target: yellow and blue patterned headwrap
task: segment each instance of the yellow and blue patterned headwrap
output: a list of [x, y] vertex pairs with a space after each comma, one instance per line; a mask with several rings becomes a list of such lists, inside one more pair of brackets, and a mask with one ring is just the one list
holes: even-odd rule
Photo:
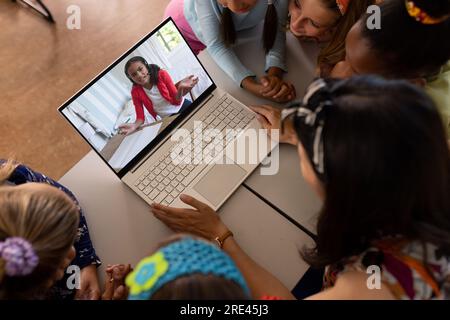
[[147, 300], [151, 298], [154, 293], [167, 283], [181, 277], [193, 274], [213, 275], [233, 281], [239, 285], [250, 298], [250, 291], [242, 275], [230, 257], [213, 244], [202, 240], [194, 239], [190, 237], [186, 237], [175, 242], [169, 244], [165, 246], [152, 255], [141, 260], [134, 271], [127, 276], [126, 281], [126, 285], [130, 288], [128, 300]]

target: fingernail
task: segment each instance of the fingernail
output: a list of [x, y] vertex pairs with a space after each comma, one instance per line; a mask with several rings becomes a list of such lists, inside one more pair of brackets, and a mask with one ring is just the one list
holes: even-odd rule
[[186, 194], [181, 194], [180, 196], [180, 200], [181, 199], [187, 200], [191, 197]]

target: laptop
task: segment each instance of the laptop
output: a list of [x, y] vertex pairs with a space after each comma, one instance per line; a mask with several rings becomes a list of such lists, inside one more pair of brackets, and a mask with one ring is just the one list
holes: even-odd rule
[[[177, 207], [187, 207], [179, 198], [180, 193], [189, 194], [217, 210], [271, 151], [275, 146], [257, 121], [254, 112], [229, 94], [218, 87], [190, 48], [172, 19], [168, 18], [125, 53], [61, 106], [58, 110], [90, 145], [117, 176], [124, 183], [150, 205], [155, 202]], [[130, 59], [137, 56], [144, 58], [147, 63], [164, 70], [176, 88], [180, 81], [190, 77], [196, 81], [190, 92], [182, 91], [183, 98], [179, 106], [170, 104], [153, 91], [144, 90], [148, 97], [154, 98], [153, 113], [144, 105], [140, 107], [141, 112], [140, 119], [144, 118], [144, 123], [135, 131], [125, 135], [121, 132], [123, 127], [136, 122], [138, 109], [131, 94], [133, 82], [124, 72], [125, 65]]]

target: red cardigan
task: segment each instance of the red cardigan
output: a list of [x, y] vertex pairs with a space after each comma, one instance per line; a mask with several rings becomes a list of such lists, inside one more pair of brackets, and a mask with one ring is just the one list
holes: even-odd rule
[[[151, 100], [145, 92], [143, 87], [140, 85], [134, 84], [131, 91], [131, 94], [136, 113], [136, 120], [140, 120], [144, 121], [144, 113], [143, 106], [145, 106], [149, 113], [156, 119], [157, 115], [153, 107], [153, 104]], [[180, 105], [182, 100], [183, 99], [177, 100], [176, 98], [178, 91], [173, 82], [170, 76], [167, 71], [160, 69], [158, 76], [158, 83], [157, 87], [159, 91], [163, 98], [173, 105]]]

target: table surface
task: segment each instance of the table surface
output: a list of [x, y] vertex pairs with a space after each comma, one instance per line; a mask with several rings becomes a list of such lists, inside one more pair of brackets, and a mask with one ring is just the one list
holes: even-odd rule
[[[74, 192], [85, 212], [94, 246], [103, 263], [99, 278], [104, 279], [104, 265], [116, 263], [130, 263], [134, 265], [147, 254], [151, 253], [157, 244], [171, 234], [171, 231], [152, 215], [147, 204], [135, 193], [117, 178], [98, 156], [92, 151], [75, 166], [59, 181]], [[237, 240], [245, 251], [255, 260], [275, 275], [289, 288], [293, 288], [298, 280], [302, 277], [308, 266], [300, 257], [299, 252], [304, 245], [312, 246], [313, 242], [311, 238], [259, 199], [244, 187], [240, 185], [238, 189], [219, 211], [222, 219], [234, 233]]]
[[[320, 206], [320, 200], [310, 187], [306, 183], [301, 175], [299, 159], [295, 147], [288, 145], [280, 145], [279, 158], [279, 172], [274, 176], [261, 175], [258, 169], [246, 180], [245, 184], [302, 226], [314, 234], [317, 217]], [[287, 33], [287, 58], [288, 72], [284, 78], [294, 84], [297, 92], [297, 99], [301, 99], [307, 87], [314, 78], [315, 70], [315, 61], [318, 51], [317, 46], [312, 43], [304, 43], [300, 44], [292, 34]], [[202, 62], [211, 75], [216, 83], [246, 105], [265, 104], [279, 107], [283, 106], [256, 97], [238, 87], [233, 81], [224, 74], [210, 57], [206, 54], [201, 56]], [[253, 34], [249, 34], [248, 39], [242, 41], [236, 50], [243, 63], [259, 75], [263, 75], [264, 57], [262, 50], [255, 50], [255, 44]], [[252, 55], [245, 54], [252, 51]]]
[[[253, 259], [275, 275], [289, 288], [293, 288], [309, 267], [301, 258], [298, 252], [305, 246], [313, 246], [313, 241], [309, 236], [249, 190], [254, 190], [268, 202], [282, 210], [290, 217], [309, 230], [314, 231], [314, 217], [319, 207], [319, 201], [301, 177], [299, 163], [295, 148], [288, 146], [280, 146], [280, 170], [275, 176], [261, 176], [258, 169], [249, 177], [244, 186], [240, 186], [219, 211], [220, 216], [234, 233], [235, 237], [242, 247]], [[147, 204], [122, 182], [117, 177], [92, 150], [59, 180], [75, 193], [84, 209], [92, 240], [98, 254], [104, 262], [99, 274], [102, 281], [104, 277], [104, 265], [115, 263], [130, 263], [134, 265], [147, 254], [151, 252], [159, 242], [171, 234], [171, 231], [152, 215]], [[313, 77], [315, 49], [311, 47], [301, 48], [296, 39], [288, 34], [288, 66], [290, 71], [285, 77], [296, 85], [299, 97]], [[238, 87], [223, 73], [205, 51], [198, 56], [218, 86], [226, 90], [245, 104], [273, 104], [253, 96]], [[235, 48], [243, 62], [259, 74], [264, 72], [264, 54], [255, 49], [255, 42], [249, 38], [248, 42], [244, 40]], [[246, 52], [256, 52], [251, 57]], [[253, 66], [259, 66], [259, 71]]]

